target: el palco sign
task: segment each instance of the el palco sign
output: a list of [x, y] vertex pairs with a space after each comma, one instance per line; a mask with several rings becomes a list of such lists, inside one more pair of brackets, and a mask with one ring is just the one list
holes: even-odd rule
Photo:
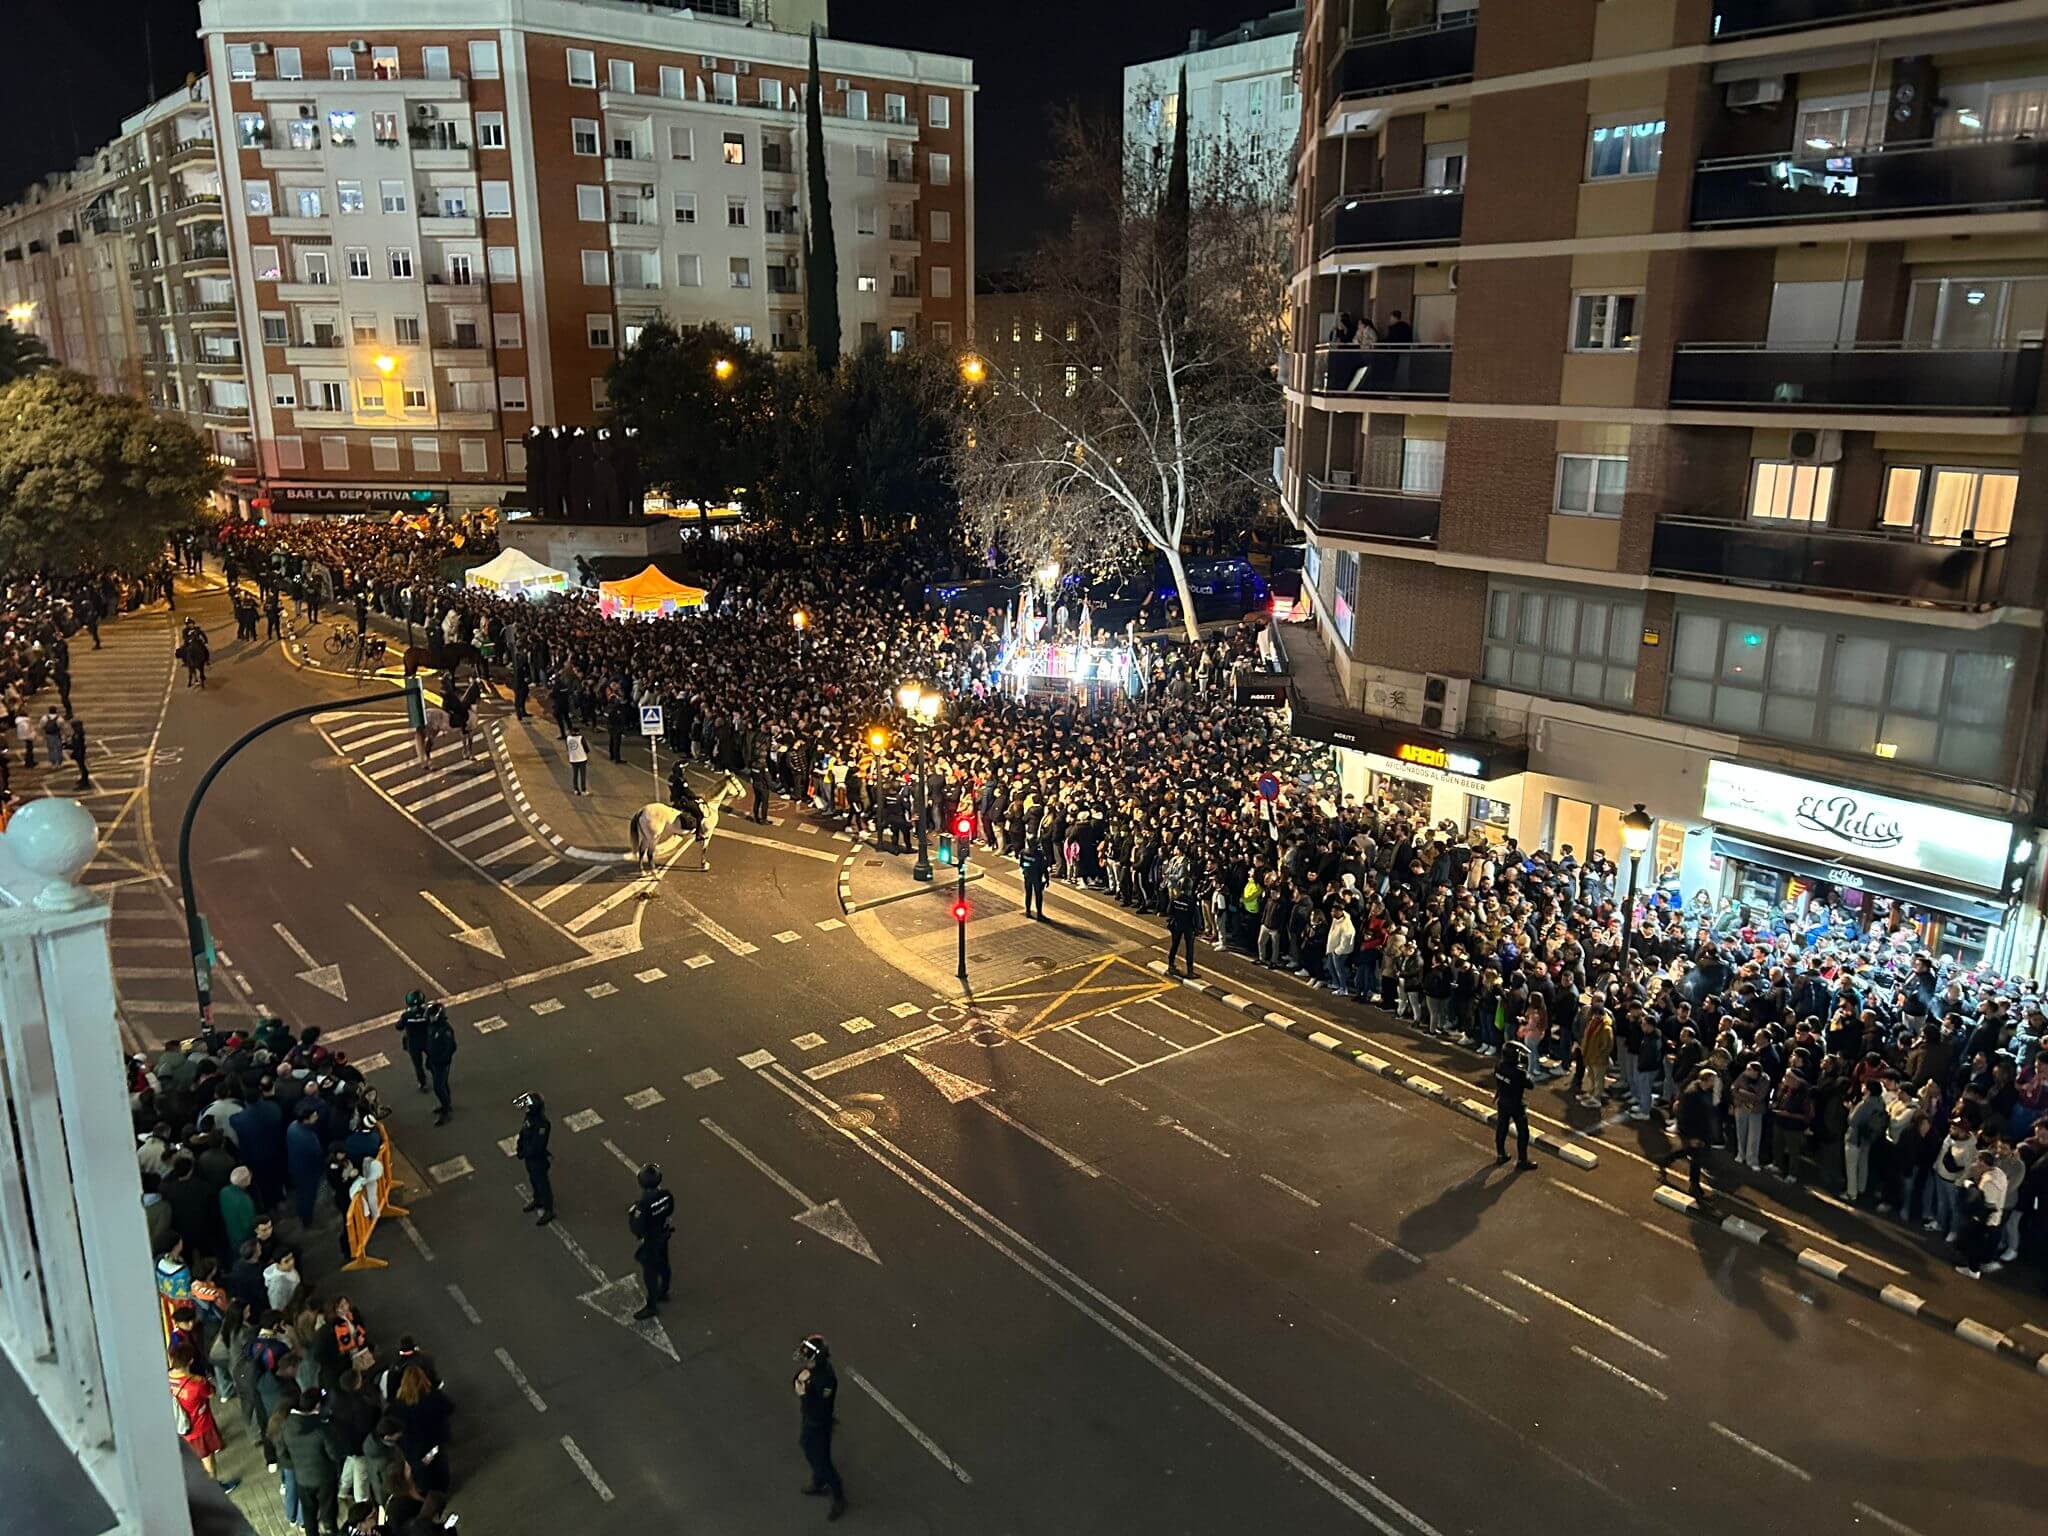
[[1844, 859], [1907, 874], [1995, 890], [2002, 886], [2013, 836], [2009, 822], [1721, 760], [1709, 762], [1702, 816], [1705, 821], [1822, 852], [1831, 860]]

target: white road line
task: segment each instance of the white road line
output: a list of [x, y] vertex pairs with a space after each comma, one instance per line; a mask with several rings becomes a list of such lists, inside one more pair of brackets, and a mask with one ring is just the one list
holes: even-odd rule
[[[399, 808], [408, 814], [415, 814], [430, 806], [462, 794], [486, 787], [487, 781], [465, 780]], [[457, 814], [468, 814], [466, 810]], [[500, 798], [494, 794], [491, 798]], [[436, 826], [440, 823], [430, 823]]]
[[561, 1439], [560, 1444], [603, 1502], [609, 1503], [614, 1500], [614, 1493], [599, 1475], [572, 1437], [564, 1435]]
[[914, 1423], [855, 1368], [846, 1364], [843, 1368], [847, 1376], [887, 1414], [963, 1485], [971, 1485], [973, 1480], [967, 1471]]
[[1482, 1291], [1455, 1277], [1446, 1275], [1446, 1282], [1486, 1306], [1525, 1325], [1529, 1320], [1527, 1316], [1501, 1302]]
[[602, 1145], [622, 1166], [637, 1176], [642, 1165], [636, 1162], [611, 1140], [608, 1138], [603, 1140]]
[[357, 760], [357, 767], [363, 767], [393, 757], [399, 754], [413, 750], [413, 743], [404, 742], [397, 745], [385, 748]]
[[950, 1032], [944, 1025], [932, 1025], [906, 1035], [827, 1061], [806, 1069], [803, 1075], [813, 1083], [838, 1073], [932, 1041]]
[[976, 1095], [971, 1101], [983, 1110], [1014, 1129], [1052, 1154], [1064, 1164], [1090, 1178], [1099, 1178], [1101, 1172], [1079, 1157], [1056, 1144], [1031, 1127], [1015, 1119], [983, 1095]]
[[1730, 1429], [1717, 1421], [1710, 1421], [1710, 1428], [1732, 1442], [1769, 1463], [1807, 1482], [1812, 1482], [1812, 1474]]
[[297, 848], [293, 846], [289, 850], [294, 858], [305, 868], [310, 870], [313, 866], [310, 860]]
[[493, 806], [503, 804], [502, 796], [494, 791], [482, 798], [425, 822], [425, 826], [430, 830], [438, 830]]
[[1513, 1282], [1660, 1361], [1668, 1360], [1666, 1353], [1650, 1345], [1590, 1312], [1510, 1270], [1503, 1269], [1500, 1273]]
[[523, 834], [515, 840], [478, 856], [476, 861], [481, 865], [488, 865], [501, 861], [509, 855], [533, 845], [535, 840], [529, 835]]
[[732, 954], [743, 957], [757, 952], [759, 947], [741, 938], [706, 915], [695, 913], [692, 918], [698, 928]]
[[[381, 713], [364, 720], [357, 720], [353, 724], [327, 729], [326, 721], [341, 717], [333, 715], [324, 715], [317, 717], [315, 723], [322, 728], [336, 741], [378, 729], [379, 725], [389, 726], [392, 716]], [[401, 727], [398, 734], [409, 734], [409, 729]]]
[[458, 848], [465, 847], [507, 827], [515, 825], [517, 818], [508, 812], [499, 818], [451, 839], [451, 846]]
[[1216, 1155], [1225, 1159], [1232, 1159], [1232, 1154], [1187, 1127], [1177, 1122], [1172, 1122], [1171, 1129]]
[[[409, 726], [400, 726], [395, 728], [386, 729], [377, 734], [350, 742], [347, 750], [355, 751], [379, 742], [402, 736], [409, 737], [413, 734]], [[344, 731], [334, 731], [329, 734], [337, 739], [349, 733]]]
[[1419, 1266], [1423, 1263], [1421, 1257], [1372, 1230], [1353, 1221], [1346, 1224], [1353, 1230], [1366, 1237], [1386, 1250], [1394, 1253], [1412, 1264]]
[[2044, 1337], [2048, 1337], [2048, 1330], [2040, 1327], [2031, 1323], [2021, 1323], [2021, 1327]]
[[634, 879], [623, 884], [609, 895], [565, 922], [564, 926], [571, 934], [578, 933], [621, 904], [644, 891], [652, 891], [653, 883], [645, 879]]
[[1153, 1064], [1149, 1062], [1140, 1062], [1108, 1046], [1080, 1029], [1075, 1025], [1068, 1025], [1058, 1031], [1075, 1036], [1099, 1050], [1110, 1055], [1134, 1068]]
[[1896, 1338], [1884, 1330], [1874, 1326], [1857, 1317], [1845, 1313], [1840, 1315], [1840, 1320], [1848, 1326], [1871, 1337], [1877, 1341], [1904, 1353], [1911, 1354], [1916, 1352], [1911, 1344]]
[[1560, 1191], [1618, 1216], [1633, 1217], [1632, 1213], [1614, 1204], [1582, 1190], [1571, 1184], [1554, 1177], [1548, 1177], [1547, 1183]]
[[817, 1204], [789, 1180], [740, 1142], [721, 1126], [708, 1117], [702, 1117], [699, 1123], [759, 1172], [807, 1210]]
[[1258, 1175], [1261, 1180], [1278, 1189], [1292, 1198], [1312, 1208], [1321, 1209], [1322, 1202], [1314, 1197], [1268, 1173], [1262, 1172]]
[[1854, 1511], [1901, 1536], [1920, 1536], [1919, 1532], [1913, 1528], [1860, 1501], [1854, 1501], [1851, 1506]]
[[437, 993], [447, 991], [440, 982], [421, 966], [365, 914], [352, 903], [346, 903], [347, 910], [367, 928], [399, 959]]
[[482, 1326], [483, 1319], [458, 1285], [451, 1283], [445, 1287], [448, 1294], [468, 1321], [473, 1325]]
[[1660, 1402], [1668, 1401], [1667, 1394], [1600, 1357], [1585, 1350], [1574, 1343], [1570, 1348], [1572, 1353]]
[[543, 909], [564, 898], [578, 887], [603, 872], [604, 866], [592, 865], [581, 870], [577, 874], [555, 886], [533, 900], [535, 908]]
[[408, 1216], [400, 1218], [400, 1227], [424, 1262], [433, 1262], [435, 1254]]
[[549, 854], [503, 878], [500, 883], [508, 889], [562, 862], [556, 856]]

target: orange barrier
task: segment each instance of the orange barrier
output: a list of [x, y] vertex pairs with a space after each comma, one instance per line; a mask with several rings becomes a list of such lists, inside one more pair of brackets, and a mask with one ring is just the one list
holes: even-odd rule
[[343, 1267], [345, 1271], [388, 1267], [388, 1261], [370, 1256], [367, 1249], [378, 1224], [385, 1215], [406, 1216], [409, 1209], [396, 1203], [395, 1195], [400, 1186], [394, 1174], [395, 1161], [388, 1127], [379, 1122], [380, 1146], [376, 1161], [379, 1172], [375, 1179], [365, 1179], [363, 1186], [352, 1191], [346, 1218], [346, 1233], [351, 1257]]

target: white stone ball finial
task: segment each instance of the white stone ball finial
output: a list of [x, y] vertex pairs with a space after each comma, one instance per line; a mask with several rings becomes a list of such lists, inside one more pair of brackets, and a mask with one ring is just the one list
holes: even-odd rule
[[33, 903], [42, 910], [66, 910], [86, 904], [92, 897], [74, 881], [94, 857], [98, 843], [98, 827], [92, 815], [76, 800], [45, 797], [32, 800], [13, 815], [4, 834], [10, 855], [23, 868], [46, 882]]

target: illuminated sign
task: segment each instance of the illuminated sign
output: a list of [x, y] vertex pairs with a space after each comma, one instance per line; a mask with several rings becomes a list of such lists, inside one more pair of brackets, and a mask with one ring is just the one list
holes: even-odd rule
[[1396, 746], [1394, 756], [1401, 762], [1422, 767], [1432, 768], [1470, 777], [1480, 777], [1482, 765], [1477, 758], [1440, 748], [1413, 743], [1402, 743]]

